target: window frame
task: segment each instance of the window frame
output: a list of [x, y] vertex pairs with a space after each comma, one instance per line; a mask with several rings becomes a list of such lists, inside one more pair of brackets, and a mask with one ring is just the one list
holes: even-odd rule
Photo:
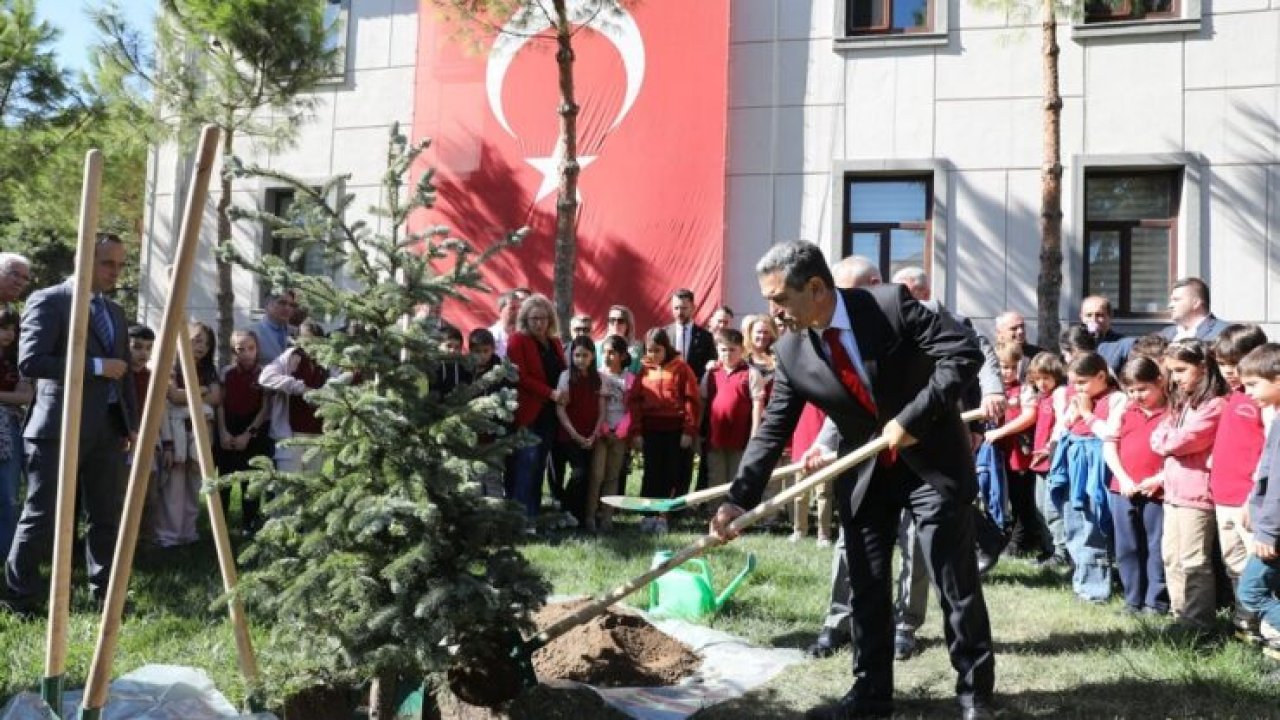
[[334, 21], [335, 29], [335, 40], [337, 55], [335, 61], [333, 73], [321, 82], [330, 84], [343, 83], [347, 80], [348, 64], [350, 56], [351, 34], [351, 0], [327, 0], [326, 8], [337, 5], [337, 14]]
[[[1120, 232], [1119, 285], [1114, 311], [1115, 317], [1139, 320], [1163, 319], [1168, 315], [1164, 309], [1149, 312], [1132, 310], [1132, 234], [1134, 229], [1147, 228], [1166, 230], [1168, 255], [1166, 271], [1170, 288], [1178, 276], [1179, 244], [1178, 229], [1183, 200], [1185, 169], [1178, 167], [1137, 167], [1086, 169], [1084, 176], [1082, 255], [1082, 299], [1090, 295], [1090, 247], [1092, 234], [1096, 231]], [[1102, 178], [1152, 176], [1167, 175], [1170, 180], [1170, 204], [1173, 214], [1167, 218], [1146, 218], [1130, 220], [1091, 220], [1088, 215], [1088, 187], [1091, 180]]]
[[1110, 12], [1103, 14], [1091, 12], [1090, 8], [1102, 4], [1106, 4], [1105, 0], [1099, 0], [1095, 2], [1086, 3], [1082, 9], [1082, 16], [1083, 24], [1093, 26], [1119, 22], [1160, 22], [1182, 18], [1182, 5], [1181, 0], [1170, 0], [1170, 9], [1166, 11], [1146, 12], [1136, 15], [1133, 10], [1135, 3], [1141, 3], [1143, 0], [1119, 0], [1118, 7], [1124, 8], [1124, 12]]
[[[843, 0], [845, 7], [844, 37], [923, 35], [935, 32], [935, 8], [938, 0], [925, 0], [925, 25], [906, 28], [897, 28], [893, 26], [893, 6], [898, 0]], [[878, 3], [881, 7], [884, 24], [876, 26], [854, 26], [854, 4], [859, 2]]]
[[[326, 261], [322, 254], [318, 259], [323, 273], [308, 273], [305, 256], [297, 264], [289, 259], [294, 247], [285, 247], [286, 253], [278, 252], [286, 241], [277, 237], [269, 224], [264, 222], [259, 224], [261, 232], [257, 246], [259, 259], [269, 254], [278, 257], [296, 272], [316, 276], [322, 276], [337, 280], [340, 274], [341, 267]], [[291, 203], [298, 190], [287, 184], [269, 184], [262, 187], [259, 204], [263, 211], [282, 218], [282, 208], [287, 212], [287, 206], [282, 206], [282, 199], [287, 196]], [[258, 278], [259, 307], [264, 307], [272, 288], [262, 278]], [[332, 203], [345, 192], [344, 187], [337, 187], [329, 199]], [[307, 182], [313, 190], [318, 190], [322, 187], [321, 183]]]
[[[875, 233], [879, 235], [878, 257], [873, 258], [884, 280], [888, 281], [891, 276], [892, 260], [892, 231], [896, 229], [924, 232], [924, 245], [922, 249], [922, 265], [928, 276], [933, 277], [935, 202], [934, 172], [930, 171], [891, 173], [864, 173], [852, 171], [844, 173], [841, 216], [839, 220], [841, 228], [841, 256], [846, 257], [853, 254], [853, 236], [859, 233]], [[925, 219], [921, 221], [873, 222], [856, 222], [848, 218], [852, 204], [852, 195], [854, 183], [887, 183], [905, 181], [923, 182], [925, 187], [924, 210]]]

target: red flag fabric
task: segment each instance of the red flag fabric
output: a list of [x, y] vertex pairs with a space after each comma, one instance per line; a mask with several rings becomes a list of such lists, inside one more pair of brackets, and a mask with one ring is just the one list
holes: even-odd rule
[[[637, 315], [637, 336], [651, 326], [670, 323], [669, 296], [674, 288], [689, 287], [697, 299], [696, 317], [704, 320], [721, 300], [724, 245], [729, 0], [656, 1], [625, 5], [621, 12], [603, 11], [574, 36], [576, 97], [578, 102], [579, 210], [574, 298], [576, 311], [591, 314], [600, 333], [610, 304], [627, 304]], [[425, 0], [421, 5], [412, 138], [433, 140], [421, 167], [435, 167], [440, 200], [436, 208], [413, 217], [412, 231], [440, 223], [482, 249], [506, 232], [527, 225], [533, 230], [520, 248], [497, 255], [484, 274], [494, 292], [522, 285], [552, 297], [553, 279], [559, 91], [553, 31], [545, 27], [531, 39], [522, 34], [490, 32], [478, 42], [436, 14]], [[443, 310], [444, 318], [464, 329], [492, 324], [496, 316], [493, 297], [472, 294], [468, 302], [450, 302]], [[572, 18], [587, 20], [597, 0], [568, 0]]]

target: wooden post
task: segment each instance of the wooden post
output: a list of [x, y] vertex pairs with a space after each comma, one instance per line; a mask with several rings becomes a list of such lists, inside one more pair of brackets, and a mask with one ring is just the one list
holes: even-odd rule
[[[219, 475], [212, 454], [213, 440], [208, 423], [204, 421], [203, 405], [199, 393], [190, 389], [198, 386], [198, 374], [189, 334], [184, 327], [176, 336], [179, 361], [187, 390], [186, 394], [197, 456], [202, 478], [215, 478]], [[237, 573], [224, 511], [219, 494], [216, 490], [205, 495], [224, 590], [231, 594], [237, 586]], [[233, 596], [227, 604], [237, 649], [239, 667], [249, 689], [250, 697], [254, 695], [258, 680], [258, 669], [242, 601]]]
[[71, 585], [71, 558], [75, 527], [75, 513], [79, 464], [80, 428], [86, 356], [86, 347], [98, 220], [98, 203], [103, 167], [102, 153], [95, 148], [87, 152], [85, 162], [68, 343], [64, 375], [59, 472], [44, 676], [41, 685], [42, 698], [56, 716], [60, 717], [67, 648], [67, 630]]
[[[151, 374], [137, 444], [141, 448], [152, 448], [156, 443], [165, 406], [164, 398], [168, 380], [163, 370], [173, 366], [176, 352], [176, 334], [184, 329], [192, 269], [200, 239], [200, 230], [207, 203], [209, 182], [218, 152], [219, 129], [212, 125], [205, 125], [201, 132], [195, 169], [187, 197], [168, 295], [157, 341], [156, 367], [160, 370]], [[110, 678], [136, 545], [139, 526], [154, 457], [151, 452], [139, 452], [131, 467], [123, 515], [114, 555], [107, 596], [80, 714], [81, 720], [99, 720], [108, 696]]]

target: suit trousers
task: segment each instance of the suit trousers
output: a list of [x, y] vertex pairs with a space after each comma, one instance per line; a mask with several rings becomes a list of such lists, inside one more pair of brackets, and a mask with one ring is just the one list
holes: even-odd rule
[[[97, 596], [106, 592], [124, 498], [123, 470], [125, 459], [122, 430], [81, 435], [78, 493], [79, 504], [87, 517], [85, 554], [91, 591]], [[26, 440], [28, 489], [22, 514], [6, 564], [6, 580], [10, 594], [17, 600], [33, 602], [46, 594], [48, 584], [40, 579], [39, 566], [51, 560], [56, 517], [60, 441], [56, 439]], [[111, 427], [119, 422], [103, 418], [106, 426]]]
[[914, 520], [921, 552], [938, 593], [944, 622], [944, 632], [952, 664], [957, 673], [956, 690], [959, 702], [966, 707], [987, 705], [993, 695], [995, 662], [988, 614], [978, 576], [974, 547], [974, 516], [970, 504], [947, 498], [899, 462], [891, 468], [877, 467], [856, 514], [849, 513], [856, 475], [848, 472], [837, 481], [837, 492], [845, 539], [852, 603], [854, 685], [870, 699], [891, 699], [893, 691], [894, 615], [892, 597], [892, 557], [904, 507]]

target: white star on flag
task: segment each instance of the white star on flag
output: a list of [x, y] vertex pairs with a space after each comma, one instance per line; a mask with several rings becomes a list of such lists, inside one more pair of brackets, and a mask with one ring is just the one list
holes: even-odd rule
[[[534, 157], [526, 158], [526, 162], [536, 169], [543, 177], [536, 193], [534, 203], [538, 203], [557, 189], [558, 181], [558, 169], [563, 153], [563, 147], [562, 143], [557, 143], [553, 155], [548, 157]], [[580, 168], [579, 181], [581, 180], [581, 171], [590, 165], [598, 156], [578, 155], [577, 160]], [[576, 199], [581, 203], [582, 197], [579, 189]]]

